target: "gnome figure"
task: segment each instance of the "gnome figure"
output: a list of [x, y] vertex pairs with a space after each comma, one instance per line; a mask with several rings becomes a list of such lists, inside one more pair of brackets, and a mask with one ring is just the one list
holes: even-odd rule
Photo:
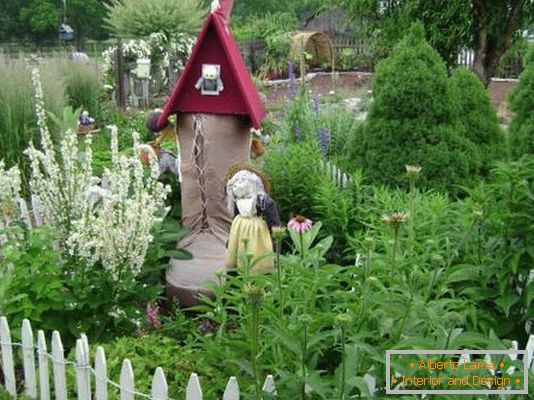
[[197, 305], [199, 293], [210, 295], [209, 285], [219, 282], [215, 272], [225, 269], [226, 251], [232, 220], [227, 211], [225, 175], [231, 164], [249, 161], [251, 144], [250, 128], [259, 129], [265, 113], [263, 105], [228, 25], [233, 0], [221, 0], [212, 4], [212, 11], [208, 16], [200, 32], [195, 46], [181, 76], [158, 121], [158, 125], [165, 126], [170, 115], [176, 115], [175, 131], [179, 140], [180, 155], [182, 223], [191, 233], [177, 245], [193, 254], [193, 260], [171, 260], [171, 267], [166, 276], [168, 296], [177, 298], [183, 306]]

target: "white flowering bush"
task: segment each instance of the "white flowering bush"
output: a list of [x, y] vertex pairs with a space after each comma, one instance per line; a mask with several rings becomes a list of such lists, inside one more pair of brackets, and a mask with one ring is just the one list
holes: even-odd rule
[[[92, 165], [91, 137], [87, 136], [81, 144], [74, 130], [67, 130], [55, 144], [48, 130], [39, 70], [36, 66], [32, 71], [38, 127], [40, 132], [40, 147], [31, 143], [25, 153], [29, 157], [31, 167], [30, 194], [33, 210], [29, 211], [21, 195], [20, 172], [16, 167], [7, 170], [0, 160], [0, 225], [8, 227], [0, 230], [0, 277], [10, 267], [12, 278], [0, 294], [0, 303], [7, 298], [14, 298], [9, 313], [16, 318], [26, 318], [37, 307], [27, 306], [39, 301], [41, 294], [33, 283], [54, 276], [54, 283], [46, 291], [47, 300], [42, 307], [47, 313], [47, 321], [65, 337], [75, 337], [84, 331], [99, 340], [133, 332], [143, 319], [142, 305], [152, 303], [161, 292], [160, 272], [164, 265], [152, 253], [162, 245], [154, 240], [154, 235], [159, 235], [163, 219], [168, 211], [165, 202], [170, 189], [158, 181], [159, 171], [156, 156], [151, 147], [139, 144], [137, 132], [133, 134], [134, 152], [128, 156], [119, 153], [118, 128], [111, 126], [111, 163], [101, 177], [94, 176]], [[149, 154], [150, 168], [145, 168], [138, 156], [140, 150]], [[17, 303], [20, 292], [27, 298], [25, 305]], [[46, 224], [44, 228], [31, 227], [42, 223]], [[27, 279], [27, 273], [36, 277], [32, 280]]]
[[[162, 217], [166, 212], [164, 205], [169, 188], [157, 181], [159, 173], [156, 157], [151, 147], [142, 150], [149, 152], [152, 166], [148, 175], [144, 174], [144, 167], [138, 157], [127, 157], [119, 154], [117, 142], [117, 128], [112, 126], [112, 168], [105, 170], [101, 186], [95, 185], [91, 187], [85, 197], [84, 208], [79, 219], [73, 222], [72, 231], [67, 240], [67, 245], [71, 254], [84, 258], [91, 265], [100, 265], [109, 272], [114, 280], [120, 281], [125, 267], [136, 277], [141, 270], [148, 247], [153, 238], [151, 234], [153, 227], [162, 222]], [[139, 154], [138, 134], [134, 134], [134, 154]]]
[[0, 225], [6, 225], [14, 219], [18, 218], [20, 214], [19, 206], [20, 202], [21, 180], [20, 171], [16, 166], [6, 170], [4, 161], [0, 159]]
[[[178, 33], [171, 36], [161, 32], [151, 33], [146, 39], [134, 39], [126, 41], [122, 45], [123, 56], [127, 63], [129, 62], [134, 63], [138, 59], [151, 59], [151, 74], [153, 79], [158, 78], [166, 82], [167, 77], [167, 71], [170, 67], [173, 72], [177, 74], [182, 71], [195, 43], [195, 39], [191, 36], [185, 33]], [[103, 59], [103, 68], [109, 80], [113, 79], [114, 62], [117, 46], [111, 46], [102, 53]]]
[[157, 180], [159, 173], [155, 154], [151, 151], [151, 170], [147, 175], [137, 154], [139, 150], [138, 134], [134, 133], [134, 156], [129, 157], [119, 154], [117, 127], [111, 127], [111, 142], [112, 166], [106, 169], [102, 178], [93, 177], [91, 143], [90, 135], [86, 140], [85, 152], [81, 155], [78, 149], [78, 138], [74, 131], [68, 130], [60, 141], [60, 151], [57, 155], [47, 127], [38, 68], [33, 68], [32, 75], [35, 87], [36, 113], [41, 136], [41, 150], [37, 150], [32, 143], [26, 153], [30, 159], [32, 174], [30, 183], [31, 193], [39, 198], [45, 222], [57, 228], [64, 239], [63, 245], [71, 256], [84, 259], [90, 266], [99, 265], [107, 271], [114, 280], [120, 279], [122, 270], [127, 267], [135, 276], [140, 272], [149, 244], [152, 240], [151, 231], [161, 221], [165, 213], [165, 200], [169, 189]]

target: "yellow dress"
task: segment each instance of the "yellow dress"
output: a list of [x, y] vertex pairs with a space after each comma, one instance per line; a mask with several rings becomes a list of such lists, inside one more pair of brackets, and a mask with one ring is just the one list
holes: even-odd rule
[[[252, 254], [253, 257], [251, 262], [252, 266], [250, 273], [255, 274], [263, 272], [274, 268], [272, 241], [266, 221], [260, 216], [243, 216], [239, 214], [234, 219], [232, 223], [229, 238], [226, 265], [227, 268], [244, 268], [246, 260], [246, 254]], [[245, 245], [244, 238], [246, 242], [246, 252]]]

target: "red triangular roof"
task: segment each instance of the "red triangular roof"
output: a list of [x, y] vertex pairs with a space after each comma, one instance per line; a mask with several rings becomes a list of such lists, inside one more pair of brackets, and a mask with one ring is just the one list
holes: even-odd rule
[[[170, 98], [165, 106], [159, 121], [163, 126], [169, 116], [176, 113], [196, 113], [219, 114], [248, 115], [254, 128], [259, 129], [265, 113], [263, 105], [247, 68], [242, 58], [238, 47], [222, 15], [216, 12], [209, 15], [203, 26], [191, 55]], [[217, 64], [221, 66], [221, 78], [224, 84], [224, 89], [219, 96], [202, 95], [194, 86], [201, 75], [202, 64]]]

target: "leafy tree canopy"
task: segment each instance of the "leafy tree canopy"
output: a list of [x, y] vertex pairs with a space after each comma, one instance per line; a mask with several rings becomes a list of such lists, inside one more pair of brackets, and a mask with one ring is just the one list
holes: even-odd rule
[[450, 67], [456, 63], [456, 56], [461, 48], [467, 47], [475, 49], [474, 70], [486, 85], [498, 66], [499, 61], [521, 29], [530, 26], [534, 20], [534, 0], [336, 0], [330, 0], [330, 4], [343, 5], [351, 18], [369, 21], [372, 31], [379, 31], [384, 45], [391, 49], [400, 39], [413, 22], [420, 22], [425, 26], [426, 38], [433, 47], [435, 47]]

